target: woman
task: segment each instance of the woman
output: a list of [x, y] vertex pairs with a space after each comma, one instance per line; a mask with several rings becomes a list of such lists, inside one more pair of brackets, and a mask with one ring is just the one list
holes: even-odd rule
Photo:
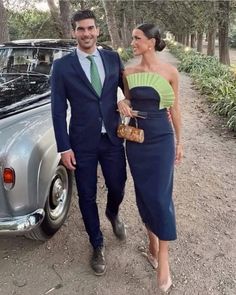
[[[142, 24], [133, 30], [131, 44], [133, 48], [134, 55], [141, 57], [140, 63], [134, 66], [126, 68], [124, 73], [125, 95], [126, 99], [119, 102], [118, 105], [119, 110], [123, 115], [131, 117], [130, 124], [135, 126], [134, 117], [137, 113], [131, 110], [139, 111], [147, 117], [144, 119], [137, 117], [139, 128], [143, 128], [145, 138], [144, 143], [126, 142], [126, 148], [127, 156], [135, 188], [137, 205], [142, 219], [147, 228], [149, 240], [149, 250], [148, 257], [154, 268], [156, 268], [158, 262], [157, 275], [157, 279], [159, 288], [166, 293], [172, 284], [169, 267], [168, 256], [168, 241], [176, 240], [176, 229], [174, 207], [172, 199], [174, 163], [179, 163], [183, 155], [183, 150], [181, 140], [181, 121], [178, 96], [178, 71], [171, 65], [161, 62], [155, 52], [160, 51], [164, 49], [166, 43], [161, 39], [159, 29], [154, 24]], [[175, 133], [173, 131], [171, 121], [172, 121]], [[169, 112], [172, 115], [170, 120]]]

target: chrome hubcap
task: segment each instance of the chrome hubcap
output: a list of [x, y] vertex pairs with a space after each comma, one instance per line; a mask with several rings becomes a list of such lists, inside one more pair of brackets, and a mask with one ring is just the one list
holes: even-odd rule
[[68, 177], [66, 169], [62, 166], [58, 166], [54, 178], [53, 178], [50, 192], [49, 201], [49, 213], [52, 219], [56, 219], [61, 216], [62, 212], [63, 212], [68, 194]]

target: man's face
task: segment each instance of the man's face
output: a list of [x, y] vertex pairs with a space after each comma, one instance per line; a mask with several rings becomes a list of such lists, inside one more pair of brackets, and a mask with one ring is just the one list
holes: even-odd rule
[[92, 53], [95, 50], [96, 46], [97, 38], [99, 35], [99, 30], [96, 26], [94, 19], [84, 19], [86, 20], [77, 21], [76, 24], [75, 30], [73, 31], [73, 35], [76, 39], [78, 43], [78, 47], [83, 51], [88, 53]]

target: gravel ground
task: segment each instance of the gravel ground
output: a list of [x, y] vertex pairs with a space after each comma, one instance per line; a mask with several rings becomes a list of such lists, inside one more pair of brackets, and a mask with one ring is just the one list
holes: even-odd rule
[[[205, 99], [199, 95], [192, 85], [189, 77], [181, 73], [180, 97], [183, 117], [185, 155], [183, 163], [176, 168], [174, 194], [178, 232], [178, 240], [170, 243], [170, 257], [171, 271], [174, 285], [170, 292], [174, 295], [208, 295], [236, 294], [236, 189], [236, 137], [225, 129], [225, 122], [211, 114]], [[133, 185], [130, 175], [127, 182], [125, 199], [122, 205], [121, 214], [127, 226], [127, 233], [128, 237], [126, 243], [117, 241], [112, 232], [111, 227], [104, 214], [106, 190], [103, 179], [99, 170], [98, 193], [98, 200], [101, 219], [101, 225], [105, 238], [108, 269], [106, 275], [102, 277], [95, 277], [90, 269], [89, 262], [91, 251], [86, 235], [80, 213], [78, 209], [75, 190], [74, 196], [68, 219], [63, 227], [51, 240], [46, 243], [35, 242], [21, 237], [0, 237], [0, 255], [1, 259], [0, 276], [0, 295], [41, 295], [46, 294], [55, 295], [96, 295], [146, 295], [159, 294], [156, 284], [156, 274], [141, 254], [141, 250], [146, 247], [145, 229], [141, 222], [135, 205]], [[166, 50], [160, 54], [160, 58], [177, 66], [177, 60]]]

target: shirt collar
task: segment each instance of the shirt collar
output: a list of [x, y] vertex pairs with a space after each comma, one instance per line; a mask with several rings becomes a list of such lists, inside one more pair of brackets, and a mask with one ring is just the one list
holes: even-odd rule
[[83, 59], [87, 58], [87, 56], [91, 55], [96, 57], [100, 56], [98, 49], [96, 48], [94, 52], [91, 54], [86, 53], [81, 50], [77, 47], [76, 49], [78, 57], [80, 58], [78, 59]]

